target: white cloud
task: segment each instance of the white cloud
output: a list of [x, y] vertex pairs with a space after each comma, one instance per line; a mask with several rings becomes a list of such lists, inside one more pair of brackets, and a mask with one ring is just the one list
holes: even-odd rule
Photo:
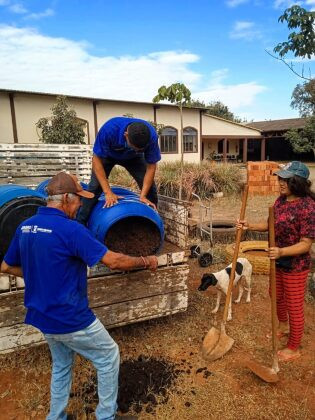
[[308, 6], [311, 6], [310, 10], [313, 11], [315, 11], [315, 0], [306, 0], [305, 4]]
[[14, 3], [9, 6], [9, 10], [14, 13], [19, 14], [23, 14], [27, 12], [27, 10], [22, 4], [18, 3]]
[[236, 21], [233, 28], [230, 34], [230, 38], [235, 39], [242, 39], [250, 41], [255, 39], [259, 39], [263, 37], [261, 33], [255, 26], [254, 22], [244, 21]]
[[210, 80], [206, 89], [194, 92], [193, 96], [200, 99], [206, 103], [217, 100], [222, 102], [235, 112], [239, 110], [245, 111], [246, 107], [249, 107], [254, 104], [257, 95], [267, 90], [265, 86], [259, 84], [254, 81], [232, 85], [224, 84], [223, 80], [228, 76], [228, 69], [222, 69], [211, 74]]
[[250, 0], [227, 0], [226, 4], [230, 7], [236, 7], [240, 5], [248, 2]]
[[25, 28], [19, 28], [7, 26], [0, 26], [0, 79], [4, 88], [39, 91], [97, 97], [150, 101], [156, 93], [161, 84], [170, 84], [176, 81], [181, 81], [189, 86], [193, 86], [200, 80], [200, 74], [189, 69], [189, 64], [194, 63], [200, 58], [196, 55], [186, 52], [171, 51], [157, 52], [141, 56], [122, 56], [118, 57], [108, 56], [99, 57], [89, 54], [87, 44], [82, 42], [76, 42], [63, 38], [55, 38], [42, 35], [33, 29]]
[[53, 16], [55, 13], [53, 9], [49, 8], [48, 8], [42, 12], [35, 13], [31, 13], [26, 16], [25, 15], [25, 19], [32, 19], [37, 20], [46, 17]]
[[301, 1], [287, 0], [275, 0], [274, 3], [274, 8], [279, 9], [283, 9], [283, 10], [288, 8], [294, 5], [301, 5], [302, 3]]
[[41, 12], [32, 12], [25, 8], [23, 4], [21, 3], [17, 3], [13, 2], [10, 0], [0, 0], [0, 6], [6, 6], [9, 11], [16, 14], [24, 15], [22, 19], [27, 19], [38, 20], [42, 18], [53, 16], [55, 13], [53, 9], [52, 8], [48, 8]]
[[151, 101], [157, 90], [163, 84], [167, 85], [177, 82], [181, 82], [187, 85], [193, 93], [193, 97], [208, 102], [212, 100], [219, 100], [227, 105], [234, 111], [240, 110], [246, 113], [246, 107], [252, 105], [257, 95], [266, 89], [253, 81], [235, 85], [223, 83], [228, 74], [228, 69], [221, 69], [211, 72], [210, 81], [205, 84], [202, 79], [202, 75], [190, 69], [190, 64], [195, 63], [199, 60], [198, 56], [190, 52], [174, 51], [155, 52], [140, 56], [103, 56], [99, 57], [90, 54], [88, 50], [88, 44], [84, 42], [76, 42], [63, 38], [56, 38], [45, 36], [30, 28], [21, 28], [5, 25], [0, 26], [0, 79], [2, 88], [43, 92], [103, 98], [142, 101]]

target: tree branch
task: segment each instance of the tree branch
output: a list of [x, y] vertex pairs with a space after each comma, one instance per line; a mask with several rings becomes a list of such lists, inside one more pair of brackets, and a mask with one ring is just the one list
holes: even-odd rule
[[310, 81], [312, 80], [311, 76], [310, 78], [304, 76], [302, 71], [302, 74], [300, 74], [293, 69], [293, 66], [292, 64], [293, 63], [289, 64], [282, 58], [274, 55], [267, 50], [265, 50], [269, 56], [270, 55], [273, 58], [282, 62], [296, 75], [301, 78], [308, 81]]

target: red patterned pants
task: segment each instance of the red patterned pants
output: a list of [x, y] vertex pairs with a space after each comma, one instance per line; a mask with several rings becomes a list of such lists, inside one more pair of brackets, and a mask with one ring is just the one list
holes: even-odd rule
[[300, 345], [304, 330], [304, 297], [309, 270], [296, 273], [293, 272], [287, 273], [280, 270], [276, 270], [276, 284], [277, 306], [277, 315], [280, 322], [287, 322], [289, 319], [290, 332], [287, 347], [295, 351]]

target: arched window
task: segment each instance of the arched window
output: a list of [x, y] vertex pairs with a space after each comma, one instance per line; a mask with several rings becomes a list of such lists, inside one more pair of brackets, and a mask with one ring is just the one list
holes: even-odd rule
[[183, 131], [184, 152], [198, 152], [198, 133], [196, 129], [192, 127], [185, 127]]
[[[218, 143], [218, 152], [219, 154], [223, 154], [224, 140], [225, 139], [221, 139]], [[229, 140], [227, 140], [227, 148], [226, 153], [229, 153]]]
[[178, 134], [177, 130], [173, 127], [164, 127], [160, 135], [160, 145], [161, 153], [178, 153]]

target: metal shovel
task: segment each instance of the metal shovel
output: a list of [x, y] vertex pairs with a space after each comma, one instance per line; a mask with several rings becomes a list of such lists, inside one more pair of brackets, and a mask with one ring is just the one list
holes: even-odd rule
[[[235, 340], [227, 335], [225, 329], [228, 314], [228, 310], [231, 298], [232, 290], [235, 277], [236, 266], [242, 234], [242, 229], [237, 229], [236, 236], [235, 246], [229, 282], [222, 321], [220, 330], [214, 327], [209, 330], [204, 339], [201, 350], [203, 358], [208, 361], [213, 361], [220, 358], [231, 349]], [[244, 220], [248, 193], [248, 185], [246, 185], [243, 192], [242, 203], [240, 215], [240, 220]]]
[[[277, 349], [278, 351], [277, 324], [276, 301], [276, 290], [275, 259], [270, 260], [270, 278], [271, 300], [271, 308], [272, 330], [272, 338], [273, 360], [272, 368], [262, 365], [256, 361], [250, 360], [246, 362], [246, 366], [256, 375], [266, 382], [271, 383], [276, 383], [279, 379], [277, 374], [279, 371]], [[274, 208], [269, 206], [269, 246], [274, 248], [275, 244], [274, 219]]]

